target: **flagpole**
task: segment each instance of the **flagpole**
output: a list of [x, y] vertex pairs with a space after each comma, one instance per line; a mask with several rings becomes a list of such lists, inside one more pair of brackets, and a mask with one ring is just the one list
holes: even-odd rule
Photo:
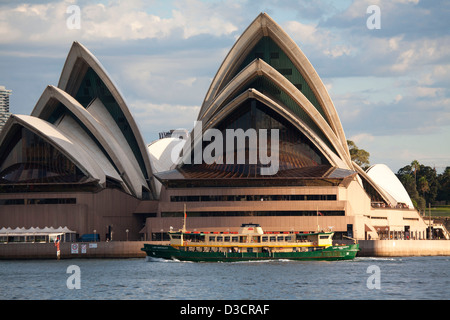
[[184, 216], [183, 227], [182, 231], [185, 232], [186, 230], [186, 204], [184, 204]]
[[318, 210], [318, 207], [316, 207], [316, 212], [317, 226], [317, 231], [318, 233], [320, 228], [319, 227]]

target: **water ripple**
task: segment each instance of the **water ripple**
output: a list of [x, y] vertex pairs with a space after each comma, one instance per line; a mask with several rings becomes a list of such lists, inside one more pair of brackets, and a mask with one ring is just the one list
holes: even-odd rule
[[[149, 262], [144, 259], [70, 260], [2, 261], [0, 271], [0, 299], [13, 300], [32, 299], [37, 300], [72, 299], [76, 300], [99, 299], [178, 299], [182, 300], [197, 299], [269, 299], [273, 300], [296, 299], [429, 299], [448, 299], [450, 295], [450, 257], [431, 257], [377, 258], [359, 257], [351, 261], [322, 262], [276, 261], [220, 263], [190, 263], [161, 260]], [[70, 274], [66, 272], [68, 265], [76, 265], [80, 267], [81, 289], [68, 289], [66, 283]], [[379, 271], [380, 289], [370, 289], [367, 284], [373, 274], [367, 270], [371, 266], [377, 266]]]

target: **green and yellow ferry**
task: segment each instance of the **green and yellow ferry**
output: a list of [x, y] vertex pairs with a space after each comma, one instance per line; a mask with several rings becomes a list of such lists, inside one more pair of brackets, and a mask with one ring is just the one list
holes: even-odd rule
[[158, 258], [183, 261], [191, 261], [198, 262], [202, 261], [221, 262], [286, 259], [291, 260], [348, 260], [354, 258], [359, 250], [359, 244], [341, 245], [332, 245], [333, 232], [302, 233], [298, 232], [264, 232], [259, 224], [248, 223], [241, 226], [238, 232], [195, 232], [186, 231], [184, 227], [178, 231], [169, 231], [170, 245], [146, 244], [140, 249], [146, 252], [148, 258]]

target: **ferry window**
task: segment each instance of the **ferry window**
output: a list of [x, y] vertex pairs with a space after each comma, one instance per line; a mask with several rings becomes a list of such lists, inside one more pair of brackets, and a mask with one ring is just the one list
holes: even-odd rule
[[285, 237], [281, 236], [277, 236], [277, 241], [283, 241], [283, 238]]
[[210, 236], [209, 239], [209, 241], [214, 242], [215, 240], [215, 236]]
[[225, 242], [230, 242], [230, 236], [225, 236], [224, 239]]
[[270, 238], [270, 242], [275, 242], [276, 241], [276, 237], [275, 236], [271, 236]]
[[330, 237], [328, 236], [320, 236], [320, 239], [327, 239]]
[[286, 236], [285, 239], [285, 241], [291, 241], [291, 236]]
[[250, 253], [254, 252], [253, 251], [253, 248], [247, 248], [247, 252]]
[[263, 236], [262, 238], [262, 242], [267, 242], [268, 240], [268, 236]]
[[232, 242], [239, 242], [239, 240], [238, 236], [233, 236], [232, 238]]
[[222, 236], [218, 236], [217, 239], [217, 241], [223, 241], [223, 237]]
[[181, 235], [172, 235], [172, 239], [181, 239]]

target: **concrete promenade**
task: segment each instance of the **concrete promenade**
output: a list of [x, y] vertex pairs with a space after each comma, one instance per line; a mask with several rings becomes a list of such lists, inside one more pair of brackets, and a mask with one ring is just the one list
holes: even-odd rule
[[358, 256], [374, 257], [386, 257], [399, 256], [403, 257], [408, 256], [450, 256], [450, 240], [360, 240], [359, 242], [361, 251], [359, 252]]
[[[401, 256], [450, 256], [450, 240], [359, 240], [361, 250], [357, 256], [374, 257]], [[101, 258], [143, 258], [147, 255], [141, 249], [145, 243], [164, 243], [162, 242], [138, 241], [113, 241], [109, 242], [85, 243], [78, 242], [74, 243], [60, 243], [60, 259]], [[56, 259], [56, 248], [53, 243], [11, 243], [7, 244], [0, 244], [0, 259]], [[339, 243], [353, 243], [349, 241], [336, 241]]]

